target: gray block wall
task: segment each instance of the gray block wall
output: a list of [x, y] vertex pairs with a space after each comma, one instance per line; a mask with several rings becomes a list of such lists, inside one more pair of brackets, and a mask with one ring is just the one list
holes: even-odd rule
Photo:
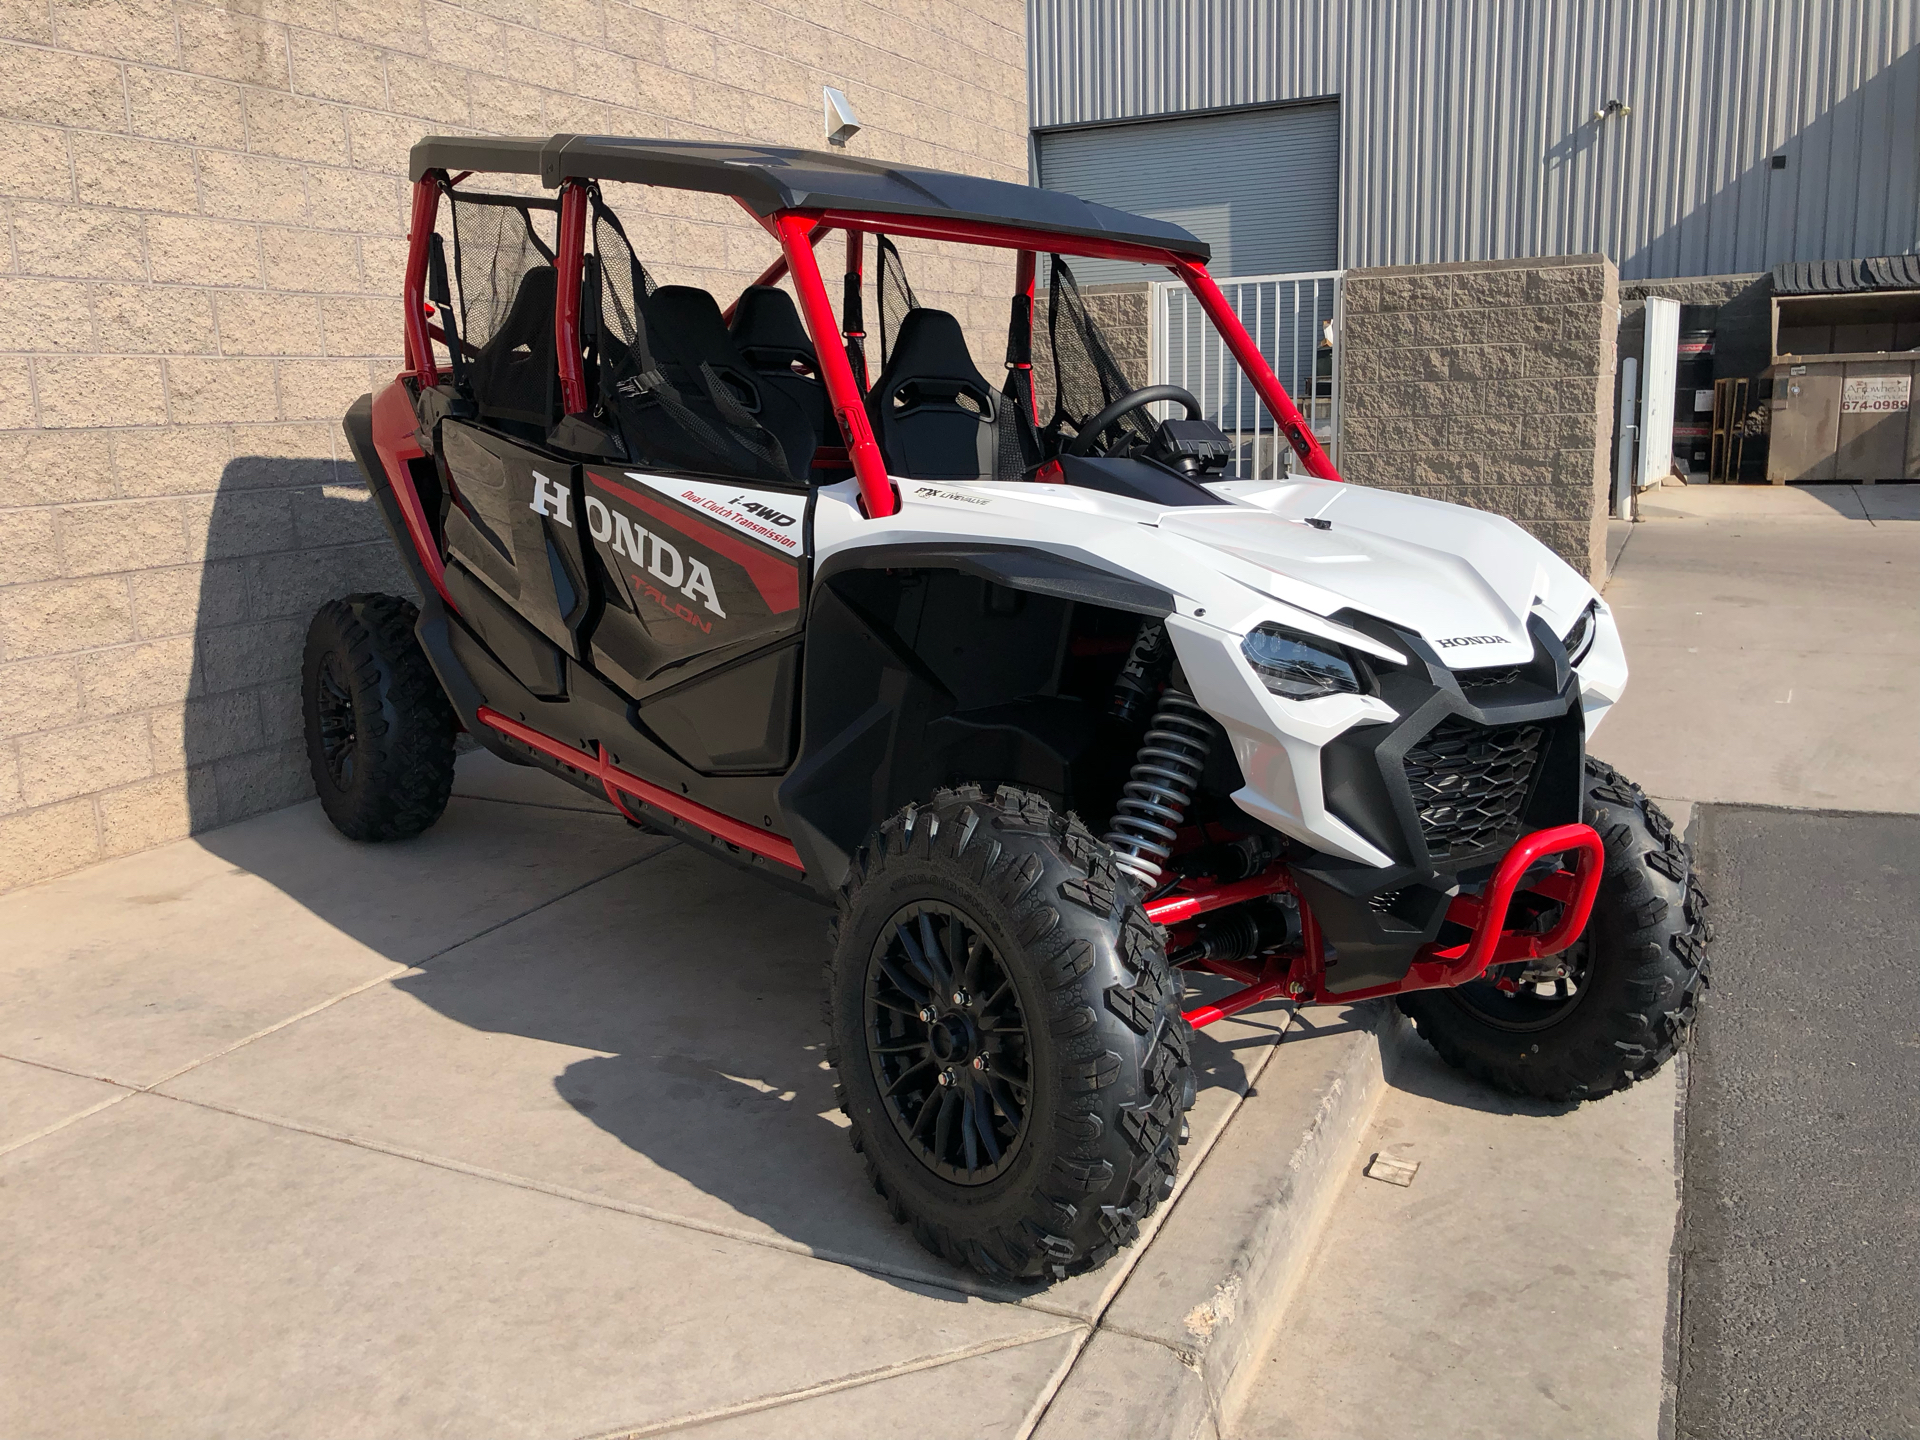
[[1604, 255], [1351, 270], [1346, 274], [1341, 342], [1342, 473], [1351, 482], [1428, 496], [1499, 513], [1517, 522], [1590, 579], [1603, 574], [1618, 299], [1617, 269]]

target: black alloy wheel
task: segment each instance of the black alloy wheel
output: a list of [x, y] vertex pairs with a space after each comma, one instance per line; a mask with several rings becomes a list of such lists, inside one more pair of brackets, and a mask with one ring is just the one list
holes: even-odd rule
[[353, 693], [340, 674], [340, 653], [329, 649], [319, 658], [314, 679], [314, 705], [318, 744], [327, 773], [337, 790], [346, 791], [352, 787], [356, 733]]
[[1029, 791], [969, 784], [937, 792], [886, 819], [855, 852], [839, 894], [826, 980], [827, 1051], [850, 1140], [893, 1218], [942, 1259], [1001, 1281], [1058, 1278], [1098, 1266], [1138, 1238], [1141, 1225], [1171, 1193], [1195, 1085], [1180, 981], [1165, 961], [1162, 934], [1144, 915], [1136, 886], [1114, 866], [1112, 852], [1080, 823]]
[[1491, 1027], [1513, 1033], [1528, 1033], [1550, 1028], [1568, 1017], [1588, 994], [1591, 966], [1589, 938], [1583, 935], [1559, 955], [1489, 967], [1482, 978], [1460, 986], [1452, 992], [1458, 1004]]
[[949, 904], [917, 900], [899, 909], [877, 940], [868, 964], [865, 1001], [869, 1059], [888, 1117], [913, 1154], [933, 1173], [961, 1185], [981, 1185], [998, 1177], [1014, 1161], [1027, 1135], [1032, 1092], [1028, 1069], [1032, 1044], [1013, 978], [977, 923]]

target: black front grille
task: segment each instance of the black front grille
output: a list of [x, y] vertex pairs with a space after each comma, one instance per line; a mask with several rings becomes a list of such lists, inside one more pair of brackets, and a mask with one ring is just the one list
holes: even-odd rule
[[1403, 765], [1426, 844], [1434, 862], [1469, 857], [1510, 843], [1522, 833], [1522, 814], [1541, 751], [1543, 728], [1532, 725], [1484, 727], [1456, 717], [1444, 721], [1408, 751]]
[[1463, 690], [1475, 690], [1516, 683], [1521, 677], [1523, 666], [1493, 667], [1456, 672], [1456, 678]]

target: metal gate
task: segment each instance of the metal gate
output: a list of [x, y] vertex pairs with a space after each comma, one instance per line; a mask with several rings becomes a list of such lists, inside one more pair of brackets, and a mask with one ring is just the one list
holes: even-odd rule
[[[1339, 367], [1342, 273], [1338, 270], [1217, 280], [1220, 289], [1337, 466], [1339, 462]], [[1276, 478], [1299, 469], [1296, 457], [1200, 307], [1182, 283], [1154, 282], [1150, 299], [1150, 383], [1175, 384], [1189, 390], [1237, 447], [1233, 473], [1244, 479]]]

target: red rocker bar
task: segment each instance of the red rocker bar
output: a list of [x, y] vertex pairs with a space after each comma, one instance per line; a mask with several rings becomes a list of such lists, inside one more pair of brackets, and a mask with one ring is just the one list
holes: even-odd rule
[[729, 844], [800, 872], [804, 868], [792, 843], [784, 837], [741, 822], [623, 770], [614, 764], [603, 744], [592, 755], [483, 705], [477, 718], [488, 727], [599, 780], [610, 802], [628, 819], [641, 823], [620, 798], [623, 793], [707, 832]]

